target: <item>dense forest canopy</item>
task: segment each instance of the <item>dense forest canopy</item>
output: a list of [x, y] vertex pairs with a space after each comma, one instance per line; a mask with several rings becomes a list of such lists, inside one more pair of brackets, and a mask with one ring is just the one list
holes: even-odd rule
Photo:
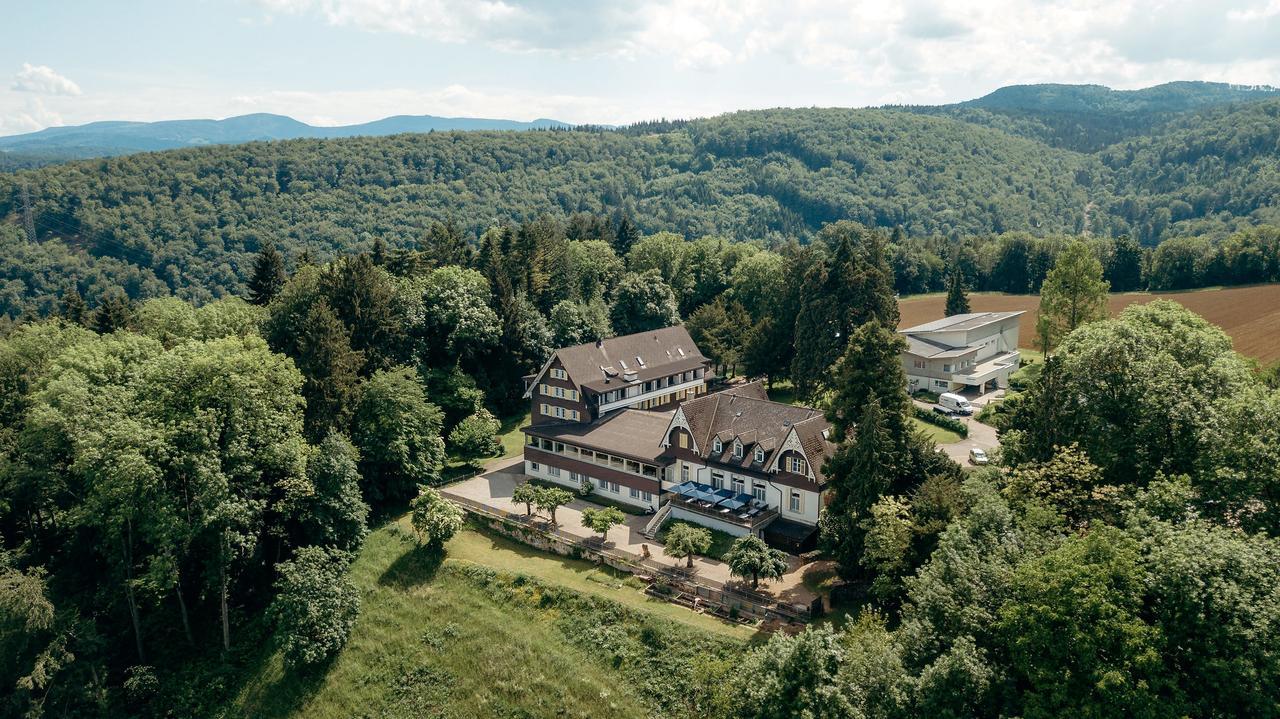
[[[792, 239], [807, 242], [824, 223], [848, 219], [873, 227], [900, 230], [903, 245], [950, 262], [955, 243], [981, 245], [993, 235], [1016, 232], [1036, 238], [1083, 234], [1104, 238], [1127, 236], [1150, 248], [1171, 237], [1191, 237], [1214, 245], [1241, 228], [1277, 221], [1280, 102], [1269, 93], [1225, 94], [1219, 85], [1170, 88], [1144, 100], [1057, 101], [1066, 91], [1020, 90], [1035, 97], [934, 108], [764, 110], [687, 122], [654, 122], [618, 131], [460, 132], [219, 146], [78, 162], [0, 175], [0, 314], [47, 313], [70, 281], [90, 302], [117, 286], [136, 299], [173, 293], [200, 303], [243, 291], [254, 253], [267, 243], [279, 246], [289, 266], [371, 248], [377, 238], [393, 249], [418, 247], [436, 222], [453, 222], [473, 243], [487, 228], [550, 216], [571, 225], [580, 214], [617, 224], [624, 217], [643, 235], [669, 230], [689, 238], [720, 237], [775, 246]], [[1098, 138], [1116, 128], [1114, 144], [1087, 148], [1061, 134]], [[900, 291], [941, 290], [940, 281], [913, 289], [911, 280], [898, 280]], [[27, 219], [37, 242], [27, 239]]]

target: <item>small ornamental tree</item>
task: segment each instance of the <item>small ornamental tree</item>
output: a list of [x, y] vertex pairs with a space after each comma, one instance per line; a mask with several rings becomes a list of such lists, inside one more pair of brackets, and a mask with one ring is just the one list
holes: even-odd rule
[[464, 522], [462, 511], [431, 488], [422, 488], [420, 494], [412, 503], [411, 524], [420, 544], [432, 548], [440, 547], [462, 529]]
[[526, 508], [526, 516], [532, 515], [533, 507], [539, 499], [538, 495], [540, 488], [530, 482], [525, 482], [515, 487], [511, 499], [512, 503], [524, 504]]
[[556, 510], [560, 507], [569, 503], [574, 499], [574, 495], [568, 490], [556, 488], [540, 488], [537, 493], [535, 503], [539, 510], [547, 512], [549, 518], [553, 525], [556, 524]]
[[351, 557], [347, 553], [316, 546], [299, 548], [293, 559], [279, 564], [275, 587], [277, 592], [269, 611], [275, 625], [276, 640], [282, 649], [286, 664], [293, 667], [318, 663], [336, 654], [344, 645], [359, 614], [360, 604], [359, 592], [344, 574]]
[[583, 526], [600, 533], [602, 542], [607, 540], [607, 533], [611, 528], [624, 522], [625, 518], [623, 514], [619, 509], [612, 507], [597, 509], [587, 508], [582, 511], [582, 522]]
[[682, 522], [673, 524], [667, 532], [664, 539], [664, 553], [678, 559], [683, 558], [687, 560], [687, 567], [692, 568], [694, 555], [699, 554], [705, 554], [710, 548], [712, 539], [710, 531], [706, 528], [698, 527]]
[[469, 459], [494, 456], [501, 446], [496, 436], [500, 430], [500, 423], [487, 409], [479, 408], [472, 414], [461, 420], [448, 435], [448, 443], [456, 455]]
[[771, 579], [781, 578], [786, 572], [788, 565], [785, 553], [767, 546], [763, 540], [753, 535], [747, 535], [737, 539], [727, 553], [723, 556], [723, 560], [729, 565], [732, 575], [752, 579], [752, 588], [758, 588], [760, 578]]

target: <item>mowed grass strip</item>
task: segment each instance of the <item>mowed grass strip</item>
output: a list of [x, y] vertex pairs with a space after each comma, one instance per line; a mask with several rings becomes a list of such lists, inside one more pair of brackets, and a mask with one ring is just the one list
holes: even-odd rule
[[645, 717], [651, 713], [619, 672], [566, 641], [551, 616], [496, 600], [469, 582], [442, 569], [388, 526], [371, 534], [350, 573], [362, 595], [362, 612], [346, 647], [328, 666], [307, 672], [285, 672], [279, 653], [270, 654], [258, 672], [248, 680], [233, 703], [234, 715], [262, 717], [458, 717], [497, 716], [548, 717]]
[[916, 417], [910, 418], [915, 427], [920, 430], [928, 437], [938, 444], [950, 444], [958, 442], [963, 439], [959, 434], [951, 430], [924, 421]]
[[[1220, 327], [1231, 337], [1236, 351], [1266, 364], [1280, 359], [1280, 284], [1259, 285], [1166, 292], [1138, 292], [1113, 294], [1109, 296], [1109, 307], [1113, 316], [1129, 305], [1163, 299], [1175, 301]], [[970, 293], [970, 302], [973, 312], [996, 311], [1027, 311], [1020, 321], [1020, 343], [1025, 347], [1034, 347], [1036, 343], [1035, 324], [1039, 301], [1039, 295], [1011, 295], [999, 293]], [[912, 326], [942, 318], [946, 296], [941, 293], [904, 297], [899, 303], [901, 315], [900, 327]]]

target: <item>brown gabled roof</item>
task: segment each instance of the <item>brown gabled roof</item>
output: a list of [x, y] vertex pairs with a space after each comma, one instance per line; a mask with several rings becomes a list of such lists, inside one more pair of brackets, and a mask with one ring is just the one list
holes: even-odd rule
[[622, 376], [629, 371], [635, 371], [635, 381], [641, 382], [700, 367], [708, 362], [683, 326], [673, 326], [651, 331], [622, 336], [560, 349], [556, 351], [556, 355], [572, 380], [580, 387], [602, 392], [631, 384]]
[[596, 422], [588, 424], [573, 422], [541, 424], [524, 427], [522, 431], [527, 434], [570, 443], [575, 445], [647, 462], [654, 462], [662, 453], [661, 441], [675, 411], [651, 411], [628, 408], [611, 414]]
[[[821, 412], [816, 409], [770, 401], [761, 383], [753, 382], [683, 402], [681, 408], [699, 450], [704, 458], [726, 465], [761, 471], [773, 461], [773, 456], [794, 427], [820, 485], [824, 481], [820, 466], [835, 447], [822, 436], [829, 424]], [[743, 457], [733, 457], [732, 447], [735, 437], [744, 444]], [[765, 451], [764, 462], [755, 462], [754, 453], [757, 446]], [[718, 454], [713, 451], [715, 437], [720, 437], [724, 450]]]

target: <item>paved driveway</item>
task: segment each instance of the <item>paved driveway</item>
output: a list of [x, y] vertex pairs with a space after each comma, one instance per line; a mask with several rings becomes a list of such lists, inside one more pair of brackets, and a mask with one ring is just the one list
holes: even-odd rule
[[[522, 465], [518, 460], [489, 466], [487, 473], [441, 488], [443, 494], [473, 501], [509, 513], [524, 514], [525, 506], [511, 502], [514, 487], [528, 479], [521, 471]], [[661, 544], [642, 535], [651, 515], [626, 515], [625, 523], [610, 530], [607, 539], [609, 548], [643, 559], [646, 546], [651, 557], [661, 563], [682, 564], [686, 560], [667, 557], [663, 552]], [[787, 603], [808, 604], [815, 596], [801, 583], [805, 566], [799, 558], [789, 555], [789, 570], [780, 580], [761, 581], [760, 588]], [[582, 509], [600, 507], [579, 498], [556, 510], [557, 532], [577, 538], [596, 538], [598, 534], [583, 526], [581, 518]], [[740, 581], [730, 575], [728, 564], [702, 557], [694, 557], [695, 574], [721, 584]]]
[[[968, 429], [968, 436], [959, 442], [948, 444], [938, 444], [940, 448], [952, 459], [963, 466], [969, 466], [969, 450], [975, 448], [981, 448], [989, 454], [1000, 447], [996, 429], [971, 417], [957, 416], [953, 418], [965, 424]], [[933, 404], [913, 399], [914, 404], [926, 410], [932, 411]]]

